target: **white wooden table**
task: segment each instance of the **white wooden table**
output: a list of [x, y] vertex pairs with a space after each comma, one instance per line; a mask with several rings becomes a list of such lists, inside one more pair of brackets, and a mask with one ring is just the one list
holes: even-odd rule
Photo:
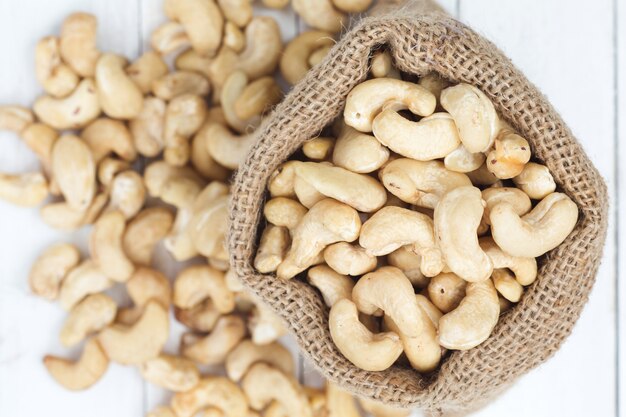
[[[449, 11], [494, 41], [550, 99], [563, 116], [607, 181], [611, 196], [611, 222], [604, 258], [593, 293], [571, 337], [549, 362], [524, 377], [499, 399], [476, 415], [481, 416], [570, 416], [626, 416], [626, 405], [620, 406], [620, 398], [626, 398], [626, 360], [620, 360], [620, 337], [626, 335], [626, 318], [619, 302], [626, 297], [626, 286], [618, 281], [619, 272], [626, 268], [626, 257], [620, 257], [619, 243], [626, 238], [626, 223], [618, 220], [626, 215], [626, 204], [620, 206], [620, 191], [626, 194], [626, 168], [620, 158], [626, 158], [626, 145], [619, 142], [626, 139], [626, 2], [619, 0], [445, 0], [444, 5]], [[52, 381], [40, 363], [45, 353], [65, 354], [56, 336], [66, 314], [56, 305], [42, 301], [29, 293], [26, 278], [31, 262], [42, 249], [59, 240], [75, 242], [85, 248], [86, 233], [62, 235], [44, 225], [35, 210], [18, 209], [0, 201], [0, 417], [30, 417], [40, 415], [72, 417], [138, 417], [167, 398], [163, 392], [144, 383], [133, 369], [112, 365], [104, 379], [89, 391], [77, 394], [66, 392]], [[79, 10], [95, 13], [100, 21], [99, 36], [101, 49], [135, 57], [147, 48], [150, 31], [163, 20], [160, 0], [0, 0], [0, 103], [31, 104], [40, 91], [34, 80], [33, 51], [36, 41], [47, 34], [58, 33], [61, 21], [68, 13]], [[17, 138], [0, 132], [0, 172], [19, 172], [37, 168], [36, 159]], [[294, 15], [284, 12], [277, 13], [285, 38], [290, 38], [302, 28]], [[311, 367], [301, 361], [300, 377], [303, 382], [320, 382]]]

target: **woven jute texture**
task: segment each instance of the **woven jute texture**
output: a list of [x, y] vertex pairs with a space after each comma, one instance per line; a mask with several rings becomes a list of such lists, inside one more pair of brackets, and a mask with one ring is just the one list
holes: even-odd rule
[[[441, 13], [424, 13], [423, 1], [396, 8], [392, 13], [365, 18], [339, 41], [324, 62], [309, 73], [274, 111], [259, 130], [259, 137], [234, 179], [230, 212], [229, 247], [232, 267], [253, 292], [283, 318], [304, 352], [325, 377], [356, 394], [403, 407], [418, 407], [433, 415], [461, 415], [482, 405], [506, 388], [520, 376], [547, 360], [569, 335], [587, 300], [600, 262], [607, 226], [607, 192], [604, 182], [569, 129], [548, 101], [495, 46], [461, 23]], [[490, 338], [473, 350], [453, 352], [433, 375], [424, 376], [410, 369], [396, 366], [382, 372], [368, 372], [357, 368], [342, 356], [332, 342], [328, 328], [328, 312], [320, 297], [313, 288], [299, 280], [281, 281], [274, 276], [258, 274], [252, 266], [259, 234], [264, 225], [261, 215], [266, 196], [266, 184], [271, 173], [308, 139], [314, 137], [341, 114], [347, 94], [356, 85], [366, 79], [371, 51], [383, 47], [390, 51], [397, 67], [405, 73], [420, 75], [435, 71], [450, 80], [472, 84], [482, 90], [493, 102], [498, 112], [530, 142], [534, 156], [548, 166], [561, 190], [569, 195], [580, 208], [580, 221], [566, 241], [541, 259], [538, 278], [515, 308], [503, 315]]]

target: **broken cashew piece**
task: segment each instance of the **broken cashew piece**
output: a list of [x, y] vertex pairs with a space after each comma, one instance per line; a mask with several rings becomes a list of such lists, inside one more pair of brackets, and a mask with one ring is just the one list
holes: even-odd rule
[[48, 183], [44, 175], [39, 172], [22, 174], [10, 174], [0, 173], [0, 199], [4, 200], [16, 205], [26, 207], [32, 207], [37, 206], [43, 202], [49, 195], [49, 188]]
[[143, 378], [153, 384], [174, 392], [185, 392], [190, 390], [197, 386], [200, 380], [200, 373], [196, 365], [191, 361], [187, 359], [166, 354], [162, 354], [155, 358], [148, 360], [140, 365], [140, 371]]
[[193, 48], [199, 55], [211, 57], [215, 55], [220, 45], [222, 39], [224, 20], [221, 10], [214, 0], [166, 0], [164, 4], [164, 8], [166, 16], [171, 19], [178, 22], [183, 26]]
[[73, 308], [70, 312], [60, 332], [60, 340], [63, 345], [67, 347], [72, 347], [79, 343], [91, 334], [100, 331], [108, 325], [113, 322], [117, 310], [117, 306], [113, 299], [102, 293], [88, 296]]
[[331, 33], [323, 31], [311, 30], [303, 33], [297, 36], [288, 43], [285, 48], [280, 60], [280, 72], [288, 83], [294, 85], [303, 78], [312, 67], [309, 62], [309, 58], [317, 51], [329, 46], [333, 46], [335, 42]]
[[91, 77], [95, 74], [96, 63], [100, 55], [96, 45], [97, 29], [97, 20], [93, 15], [85, 13], [73, 13], [66, 18], [62, 25], [59, 43], [59, 48], [62, 59], [66, 63], [79, 75], [83, 77]]
[[519, 257], [510, 255], [505, 252], [496, 245], [492, 238], [486, 237], [480, 239], [479, 243], [484, 252], [490, 257], [494, 265], [494, 270], [507, 268], [515, 274], [515, 278], [522, 286], [527, 286], [533, 283], [537, 277], [537, 262], [535, 258], [531, 257]]
[[95, 83], [92, 79], [86, 78], [81, 81], [76, 88], [70, 95], [63, 98], [56, 98], [49, 96], [43, 96], [37, 99], [33, 105], [33, 109], [38, 118], [44, 123], [58, 130], [78, 129], [83, 127], [95, 119], [100, 115], [101, 108]]
[[344, 125], [341, 129], [334, 147], [332, 161], [335, 165], [356, 173], [369, 173], [378, 169], [388, 161], [390, 154], [389, 150], [378, 140], [374, 136], [360, 132], [350, 126]]
[[235, 307], [234, 295], [228, 288], [225, 281], [224, 273], [213, 268], [207, 265], [194, 265], [185, 269], [178, 274], [174, 283], [174, 289], [173, 302], [175, 306], [184, 309], [192, 308], [208, 298], [211, 298], [216, 309], [223, 314], [231, 312]]
[[107, 53], [98, 58], [95, 73], [95, 79], [98, 91], [98, 95], [103, 112], [110, 117], [118, 119], [133, 119], [139, 115], [143, 106], [143, 94], [139, 87], [127, 74], [125, 70], [127, 63], [126, 59], [118, 55]]
[[227, 315], [220, 318], [209, 335], [202, 337], [198, 337], [192, 334], [183, 335], [182, 342], [181, 351], [184, 356], [194, 361], [204, 365], [216, 365], [222, 363], [230, 352], [245, 336], [246, 332], [246, 327], [242, 318], [235, 315]]
[[325, 262], [334, 270], [340, 274], [344, 275], [359, 276], [372, 271], [377, 267], [377, 260], [376, 256], [370, 254], [363, 248], [357, 244], [352, 244], [345, 242], [339, 242], [328, 246], [325, 250], [323, 254]]
[[46, 299], [53, 300], [58, 297], [61, 284], [67, 275], [79, 262], [80, 258], [80, 254], [76, 246], [66, 243], [61, 243], [50, 246], [38, 256], [31, 268], [29, 275], [29, 284], [33, 293]]
[[45, 356], [43, 360], [45, 366], [51, 376], [61, 385], [68, 390], [77, 391], [84, 390], [95, 384], [104, 374], [108, 368], [109, 360], [99, 345], [96, 339], [90, 339], [85, 345], [83, 352], [79, 360], [74, 362], [61, 358], [49, 355]]
[[311, 27], [333, 33], [341, 32], [347, 16], [335, 8], [331, 0], [320, 0], [313, 2], [305, 0], [292, 0], [292, 6], [295, 12]]
[[531, 162], [527, 164], [519, 175], [513, 178], [513, 182], [532, 199], [540, 200], [556, 190], [556, 184], [549, 170], [546, 166]]
[[443, 314], [448, 313], [458, 307], [460, 303], [465, 296], [465, 291], [467, 282], [453, 273], [441, 273], [430, 280], [427, 289], [429, 299]]
[[339, 300], [352, 298], [352, 292], [355, 283], [350, 277], [338, 273], [326, 265], [318, 265], [308, 270], [307, 275], [307, 281], [314, 287], [318, 289], [321, 293], [325, 303], [328, 307], [332, 307]]
[[136, 268], [124, 252], [122, 240], [126, 226], [126, 221], [124, 216], [121, 212], [116, 210], [103, 214], [95, 224], [91, 236], [89, 245], [92, 258], [108, 277], [118, 282], [124, 282], [128, 280]]
[[234, 383], [225, 377], [212, 376], [202, 378], [196, 387], [188, 391], [175, 394], [171, 401], [171, 407], [177, 417], [193, 417], [200, 411], [209, 407], [213, 407], [222, 411], [225, 417], [248, 417], [248, 401], [242, 390]]
[[243, 340], [236, 348], [231, 351], [226, 359], [225, 366], [228, 377], [235, 382], [239, 382], [245, 375], [252, 365], [259, 362], [267, 363], [287, 375], [293, 375], [295, 366], [291, 352], [280, 343], [272, 343], [265, 345], [256, 345], [250, 340]]

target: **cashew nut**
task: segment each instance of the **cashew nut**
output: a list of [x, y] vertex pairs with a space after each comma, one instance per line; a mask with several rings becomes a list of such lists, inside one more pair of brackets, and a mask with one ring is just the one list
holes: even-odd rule
[[439, 102], [441, 95], [442, 91], [450, 86], [449, 82], [436, 72], [430, 72], [419, 79], [418, 84], [430, 91], [437, 99]]
[[152, 87], [154, 82], [167, 74], [169, 70], [167, 64], [158, 52], [152, 51], [147, 51], [125, 69], [128, 76], [139, 88], [143, 94], [147, 94], [152, 91]]
[[204, 76], [198, 73], [190, 71], [176, 71], [169, 74], [165, 74], [152, 82], [152, 91], [156, 97], [169, 101], [176, 97], [186, 94], [191, 94], [199, 96], [205, 96], [209, 94], [210, 90], [210, 83]]
[[133, 82], [124, 70], [127, 64], [126, 58], [110, 53], [105, 53], [98, 59], [95, 72], [95, 79], [98, 91], [98, 95], [103, 112], [110, 117], [120, 119], [133, 119], [139, 115], [143, 106], [143, 95], [138, 85]]
[[225, 364], [226, 372], [229, 378], [235, 382], [239, 382], [253, 365], [260, 362], [266, 363], [281, 371], [287, 375], [293, 375], [295, 368], [294, 361], [291, 352], [279, 343], [272, 343], [265, 345], [256, 345], [250, 340], [244, 340], [234, 349], [228, 354]]
[[133, 170], [120, 173], [114, 177], [110, 187], [110, 200], [109, 209], [114, 210], [119, 210], [124, 215], [126, 219], [131, 219], [139, 212], [145, 203], [146, 191], [142, 176]]
[[[332, 0], [334, 6], [343, 11], [347, 13], [358, 13], [365, 12], [370, 6], [372, 4], [372, 0]], [[336, 414], [339, 416], [340, 414]]]
[[441, 273], [430, 280], [427, 289], [429, 299], [441, 312], [448, 313], [458, 307], [460, 303], [465, 296], [467, 282], [453, 273]]
[[533, 283], [537, 276], [537, 262], [535, 258], [531, 257], [520, 257], [509, 255], [499, 248], [491, 238], [481, 238], [479, 241], [480, 246], [490, 258], [494, 265], [494, 269], [500, 269], [507, 268], [515, 274], [515, 278], [522, 286], [527, 286]]
[[190, 390], [197, 386], [200, 380], [200, 373], [196, 365], [191, 361], [187, 359], [166, 354], [162, 354], [155, 358], [148, 360], [140, 365], [140, 371], [143, 378], [153, 384], [174, 392], [185, 392]]
[[331, 33], [323, 31], [311, 30], [300, 34], [290, 41], [286, 46], [280, 59], [280, 72], [288, 83], [293, 85], [300, 81], [312, 67], [309, 62], [310, 56], [317, 51], [329, 46], [333, 46], [335, 42]]
[[245, 36], [242, 30], [236, 25], [230, 21], [226, 21], [224, 28], [223, 45], [231, 49], [235, 52], [241, 52], [245, 47], [246, 43]]
[[249, 0], [217, 0], [220, 7], [226, 19], [240, 27], [245, 27], [249, 23], [252, 18], [253, 11], [251, 1]]
[[67, 275], [78, 263], [80, 259], [80, 254], [78, 250], [74, 245], [66, 243], [60, 243], [49, 247], [42, 253], [38, 257], [31, 268], [29, 275], [29, 284], [33, 293], [46, 299], [51, 300], [56, 299], [59, 293], [60, 285]]
[[466, 288], [466, 295], [456, 309], [442, 316], [439, 322], [439, 344], [448, 349], [467, 350], [477, 346], [488, 338], [497, 323], [500, 312], [500, 307], [497, 293], [491, 280], [477, 282], [469, 282]]
[[214, 0], [166, 0], [164, 4], [164, 8], [166, 16], [175, 21], [180, 22], [188, 36], [194, 50], [199, 54], [203, 56], [214, 56], [220, 46], [222, 37], [224, 20], [220, 9]]
[[388, 51], [383, 50], [379, 50], [373, 53], [370, 63], [370, 72], [373, 78], [388, 78], [401, 79], [400, 73], [393, 65], [392, 58]]
[[531, 151], [528, 142], [521, 136], [505, 128], [498, 136], [495, 141], [495, 149], [490, 152], [487, 156], [487, 167], [495, 176], [501, 179], [507, 179], [515, 177], [521, 173], [531, 157]]
[[257, 304], [248, 320], [248, 328], [251, 334], [253, 343], [260, 345], [264, 345], [269, 344], [277, 340], [282, 336], [286, 334], [286, 330], [281, 319], [272, 311], [267, 307], [262, 304]]
[[85, 299], [72, 308], [60, 332], [60, 340], [63, 345], [67, 347], [72, 347], [79, 343], [91, 334], [99, 331], [112, 323], [115, 317], [117, 306], [113, 299], [102, 293], [87, 296]]
[[124, 215], [119, 211], [112, 211], [102, 215], [95, 224], [92, 232], [89, 244], [91, 256], [96, 263], [107, 276], [112, 279], [119, 282], [124, 282], [128, 280], [134, 271], [134, 265], [124, 253], [122, 241], [126, 225]]
[[93, 200], [96, 190], [96, 166], [89, 146], [81, 139], [73, 135], [68, 134], [60, 137], [56, 142], [52, 150], [51, 160], [52, 166], [52, 172], [57, 183], [69, 207], [80, 211], [84, 211], [89, 207]]
[[163, 132], [166, 108], [166, 103], [161, 99], [154, 97], [145, 97], [142, 110], [137, 117], [129, 122], [129, 126], [136, 150], [142, 155], [148, 157], [155, 157], [161, 152], [164, 146], [164, 139]]
[[320, 291], [325, 302], [328, 307], [332, 307], [337, 301], [344, 299], [351, 299], [352, 290], [355, 284], [353, 280], [346, 275], [342, 275], [326, 265], [318, 265], [308, 270], [307, 276], [307, 280], [311, 285], [315, 287]]
[[190, 309], [181, 309], [175, 308], [174, 312], [177, 320], [187, 327], [197, 332], [210, 332], [214, 327], [217, 321], [221, 317], [221, 313], [214, 307], [212, 300], [206, 299], [205, 301]]
[[248, 402], [242, 390], [234, 383], [225, 377], [211, 376], [202, 378], [196, 387], [188, 391], [175, 394], [171, 401], [171, 407], [177, 417], [193, 417], [200, 411], [208, 407], [214, 407], [222, 411], [226, 417], [246, 417], [248, 412]]
[[90, 206], [85, 210], [77, 210], [72, 208], [65, 202], [47, 204], [41, 208], [40, 213], [43, 221], [51, 227], [56, 229], [65, 231], [74, 230], [84, 225], [93, 223], [100, 214], [108, 202], [108, 197], [104, 192], [95, 196]]
[[485, 155], [482, 153], [471, 153], [466, 149], [464, 145], [461, 145], [444, 157], [444, 164], [447, 169], [452, 171], [466, 173], [474, 171], [480, 168], [485, 162]]
[[128, 171], [132, 169], [130, 164], [128, 162], [112, 157], [106, 157], [98, 163], [97, 171], [97, 176], [99, 183], [109, 190], [114, 178], [119, 174], [125, 171]]
[[472, 185], [466, 174], [447, 170], [440, 161], [418, 161], [410, 159], [402, 158], [387, 163], [379, 172], [379, 177], [387, 190], [405, 202], [427, 208], [434, 208], [445, 193], [458, 187]]
[[222, 363], [233, 348], [245, 337], [246, 331], [245, 323], [241, 317], [234, 315], [227, 315], [220, 318], [209, 335], [202, 337], [198, 337], [190, 333], [183, 335], [181, 351], [184, 356], [194, 361], [204, 365], [216, 365]]
[[290, 0], [262, 0], [263, 5], [269, 8], [277, 9], [281, 9], [286, 7], [289, 4]]
[[552, 193], [556, 190], [556, 184], [549, 170], [546, 166], [531, 162], [527, 164], [519, 175], [513, 178], [515, 185], [527, 194], [531, 199], [540, 200]]
[[12, 106], [0, 105], [0, 129], [7, 130], [20, 134], [22, 132], [34, 122], [34, 117], [30, 109], [20, 106]]
[[578, 207], [568, 196], [562, 193], [552, 193], [539, 202], [531, 212], [521, 217], [516, 212], [513, 206], [505, 202], [495, 205], [491, 210], [490, 216], [493, 239], [502, 250], [510, 255], [522, 257], [538, 257], [553, 249], [562, 243], [573, 230], [578, 220]]
[[123, 245], [124, 251], [128, 258], [134, 263], [141, 265], [151, 265], [153, 253], [157, 244], [167, 236], [171, 229], [174, 219], [173, 213], [168, 209], [164, 207], [151, 207], [143, 210], [133, 219], [129, 222], [124, 233], [123, 240]]
[[242, 94], [249, 81], [248, 77], [244, 71], [235, 71], [227, 78], [222, 87], [220, 96], [220, 100], [224, 115], [230, 127], [240, 133], [244, 133], [248, 131], [252, 131], [257, 127], [260, 122], [260, 116], [253, 116], [251, 119], [245, 120], [240, 119], [236, 114], [234, 108], [235, 102]]
[[35, 72], [37, 79], [47, 93], [52, 96], [57, 98], [64, 97], [71, 93], [76, 87], [79, 81], [77, 74], [67, 65], [62, 62], [59, 47], [59, 39], [52, 36], [48, 36], [39, 41], [35, 49]]
[[86, 13], [74, 13], [67, 17], [62, 25], [59, 46], [61, 56], [64, 62], [68, 64], [77, 74], [83, 77], [92, 77], [95, 73], [96, 63], [100, 55], [96, 45], [97, 27], [97, 21], [94, 16]]
[[191, 143], [191, 154], [190, 159], [193, 166], [197, 172], [207, 179], [212, 180], [223, 181], [227, 180], [230, 175], [230, 170], [222, 166], [216, 161], [213, 158], [209, 152], [208, 145], [211, 138], [206, 132], [210, 133], [210, 126], [213, 122], [209, 115], [205, 123], [194, 136]]
[[247, 85], [236, 99], [234, 103], [234, 110], [235, 116], [242, 120], [247, 120], [255, 116], [261, 116], [268, 111], [270, 107], [278, 103], [282, 99], [283, 93], [273, 77], [269, 76], [265, 76], [253, 81]]
[[326, 383], [326, 403], [325, 407], [328, 413], [328, 417], [361, 417], [361, 414], [357, 407], [354, 397], [349, 393], [341, 389], [330, 381]]
[[343, 299], [338, 301], [331, 307], [329, 315], [329, 326], [332, 339], [335, 345], [344, 356], [357, 367], [370, 371], [380, 371], [389, 368], [402, 353], [403, 347], [398, 334], [391, 332], [373, 334], [359, 321], [357, 308], [353, 302], [348, 299]]
[[79, 360], [74, 362], [61, 358], [49, 355], [45, 356], [43, 360], [45, 366], [51, 376], [61, 385], [68, 390], [77, 391], [87, 389], [96, 383], [104, 374], [108, 368], [109, 360], [95, 339], [90, 339], [85, 345], [83, 352]]
[[356, 173], [369, 173], [378, 169], [388, 161], [390, 154], [389, 150], [384, 146], [374, 136], [360, 132], [347, 125], [343, 125], [336, 141], [333, 156], [333, 164]]
[[245, 31], [246, 41], [246, 45], [243, 51], [238, 55], [236, 68], [245, 72], [251, 80], [255, 80], [261, 77], [273, 74], [279, 62], [283, 47], [280, 29], [277, 23], [272, 17], [266, 16], [255, 16], [247, 26]]
[[157, 406], [157, 407], [149, 412], [146, 416], [147, 417], [177, 417], [173, 410], [169, 407], [165, 406]]
[[164, 133], [165, 148], [164, 155], [165, 161], [174, 166], [182, 166], [186, 164], [190, 156], [190, 151], [189, 138], [199, 130], [203, 123], [206, 116], [207, 108], [207, 104], [200, 96], [189, 94], [183, 94], [171, 100], [167, 107], [165, 116]]
[[114, 325], [106, 328], [99, 334], [98, 339], [104, 351], [112, 361], [126, 365], [140, 364], [157, 357], [161, 351], [169, 335], [169, 321], [167, 309], [156, 301], [150, 301], [145, 307], [143, 314], [136, 323], [130, 326]]
[[221, 88], [227, 77], [234, 71], [238, 69], [238, 56], [232, 49], [227, 46], [222, 46], [214, 58], [203, 57], [191, 49], [179, 55], [176, 59], [175, 64], [177, 69], [182, 70], [196, 71], [206, 76], [211, 82], [213, 89], [213, 100], [215, 104], [219, 104], [219, 100]]
[[278, 267], [283, 260], [290, 244], [290, 237], [287, 228], [268, 225], [263, 232], [261, 238], [254, 261], [254, 267], [260, 272], [266, 274], [271, 272], [275, 272]]
[[256, 138], [253, 134], [243, 135], [239, 136], [234, 134], [225, 126], [219, 123], [207, 123], [205, 133], [208, 137], [207, 144], [208, 151], [212, 158], [221, 165], [229, 169], [237, 169], [244, 159]]
[[[34, 123], [29, 125], [21, 131], [21, 137], [24, 143], [36, 154], [40, 161], [44, 171], [48, 177], [48, 178], [52, 177], [51, 170], [51, 156], [53, 147], [59, 136], [58, 132], [52, 128], [42, 123]], [[58, 190], [54, 190], [56, 183], [51, 179], [54, 184], [50, 184], [51, 192], [56, 195], [58, 194]], [[0, 119], [3, 117], [0, 114]], [[0, 125], [3, 123], [0, 120]], [[0, 113], [2, 113], [1, 108]]]
[[377, 212], [364, 223], [360, 233], [359, 244], [370, 254], [376, 256], [386, 255], [405, 245], [412, 245], [411, 250], [421, 256], [421, 272], [427, 276], [437, 275], [442, 269], [444, 265], [441, 252], [435, 239], [433, 223], [431, 218], [424, 214], [407, 209], [392, 206], [383, 208]]
[[518, 302], [523, 294], [524, 290], [521, 284], [516, 280], [514, 275], [509, 271], [505, 269], [497, 269], [493, 271], [492, 277], [494, 285], [499, 294], [507, 300], [514, 303]]
[[307, 158], [311, 160], [320, 161], [327, 160], [332, 153], [335, 142], [334, 138], [328, 137], [316, 137], [305, 141], [302, 146], [302, 151]]
[[339, 242], [328, 246], [323, 253], [325, 262], [334, 270], [340, 274], [344, 275], [359, 276], [371, 271], [375, 269], [377, 264], [377, 260], [376, 256], [369, 254], [365, 249], [358, 245], [345, 242]]
[[198, 252], [205, 256], [222, 260], [228, 260], [226, 244], [226, 237], [228, 222], [228, 209], [229, 195], [223, 195], [195, 210], [189, 221], [188, 230], [193, 243]]
[[307, 212], [307, 208], [296, 201], [285, 197], [275, 197], [266, 202], [264, 209], [264, 215], [268, 222], [279, 227], [285, 227], [292, 233]]
[[437, 330], [439, 326], [439, 321], [443, 314], [428, 298], [421, 294], [417, 294], [416, 297], [418, 304], [423, 311], [428, 317], [432, 324], [433, 324]]
[[473, 282], [487, 280], [491, 275], [493, 268], [493, 262], [479, 246], [477, 230], [482, 218], [484, 209], [484, 203], [479, 189], [471, 186], [464, 186], [452, 190], [445, 194], [435, 209], [434, 218], [435, 232], [446, 264], [450, 270], [466, 281]]
[[126, 284], [127, 291], [135, 306], [142, 308], [152, 300], [159, 302], [163, 307], [168, 308], [171, 302], [171, 290], [169, 280], [160, 271], [145, 267], [139, 267], [133, 274]]
[[44, 175], [38, 172], [32, 172], [34, 173], [18, 174], [15, 175], [11, 174], [0, 173], [0, 198], [16, 205], [27, 207], [33, 207], [39, 205], [48, 197], [49, 193], [48, 183]]
[[[307, 182], [299, 176], [294, 176], [294, 191], [297, 198], [305, 207], [310, 208], [322, 200], [326, 198], [326, 196], [320, 192], [312, 185]], [[323, 165], [328, 166], [333, 166], [328, 163], [322, 162]]]
[[505, 202], [513, 206], [516, 213], [521, 216], [529, 212], [532, 206], [530, 199], [525, 193], [517, 188], [507, 187], [500, 188], [488, 188], [482, 191], [482, 197], [486, 204], [483, 216], [483, 220], [486, 224], [490, 224], [489, 216], [492, 208], [498, 204]]
[[97, 267], [93, 261], [88, 259], [84, 261], [69, 272], [61, 284], [59, 295], [59, 301], [62, 308], [67, 311], [71, 310], [82, 300], [87, 296], [105, 291], [113, 286], [113, 282]]
[[203, 186], [204, 182], [197, 173], [195, 173], [190, 167], [175, 167], [170, 165], [163, 161], [155, 161], [147, 166], [144, 173], [144, 179], [149, 195], [153, 197], [160, 198], [168, 183], [177, 179], [185, 178], [195, 182], [200, 186]]
[[176, 22], [169, 21], [162, 24], [153, 31], [150, 39], [152, 48], [161, 55], [166, 55], [179, 49], [187, 48], [191, 46], [190, 40], [184, 27], [180, 24]]
[[292, 6], [295, 12], [311, 27], [333, 33], [341, 32], [347, 17], [333, 6], [332, 0], [321, 0], [312, 2], [305, 0], [292, 0]]
[[493, 104], [485, 94], [477, 88], [471, 85], [462, 83], [455, 86], [444, 89], [441, 93], [440, 101], [443, 108], [451, 114], [458, 128], [461, 141], [469, 153], [486, 152], [492, 145], [499, 130], [499, 120]]
[[356, 86], [347, 96], [344, 114], [344, 120], [346, 124], [362, 132], [371, 132], [374, 119], [383, 109], [396, 110], [407, 108], [413, 113], [422, 116], [431, 116], [436, 108], [436, 99], [434, 95], [424, 88], [416, 84], [389, 78], [379, 78], [365, 81]]
[[467, 175], [470, 179], [473, 184], [477, 186], [491, 186], [498, 183], [499, 179], [492, 174], [488, 169], [486, 164], [482, 164], [477, 170], [467, 173]]
[[100, 115], [101, 109], [96, 87], [93, 79], [88, 78], [82, 80], [75, 89], [69, 96], [62, 98], [56, 98], [49, 96], [43, 96], [37, 99], [34, 104], [33, 109], [38, 118], [46, 124], [58, 130], [77, 129], [85, 126]]
[[387, 257], [387, 261], [390, 266], [394, 266], [400, 269], [404, 273], [414, 286], [421, 288], [426, 287], [430, 279], [421, 272], [421, 256], [411, 250], [411, 245], [407, 246], [403, 246], [388, 254]]
[[211, 298], [216, 309], [223, 314], [233, 311], [235, 306], [234, 299], [234, 294], [227, 288], [225, 280], [224, 273], [213, 268], [207, 265], [194, 265], [185, 269], [178, 274], [174, 283], [174, 291], [173, 302], [175, 306], [184, 309], [188, 309], [197, 305], [207, 298]]

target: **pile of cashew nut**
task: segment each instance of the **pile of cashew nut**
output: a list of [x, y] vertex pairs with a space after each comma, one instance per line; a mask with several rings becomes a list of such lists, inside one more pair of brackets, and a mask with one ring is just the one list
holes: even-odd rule
[[561, 244], [573, 230], [578, 220], [578, 206], [566, 195], [559, 192], [548, 167], [531, 161], [531, 148], [527, 140], [500, 118], [488, 96], [470, 84], [454, 84], [433, 73], [414, 80], [395, 69], [388, 53], [380, 50], [372, 56], [370, 78], [356, 86], [348, 95], [343, 116], [320, 135], [305, 142], [292, 159], [282, 164], [270, 177], [264, 214], [267, 225], [262, 232], [254, 265], [260, 273], [274, 273], [278, 279], [291, 279], [302, 274], [320, 293], [329, 309], [329, 331], [338, 350], [357, 367], [370, 371], [381, 371], [395, 364], [409, 365], [421, 373], [435, 370], [448, 350], [468, 350], [487, 340], [503, 313], [522, 298], [525, 288], [537, 279], [537, 258]]
[[[230, 269], [225, 241], [230, 176], [243, 159], [254, 138], [253, 131], [283, 95], [280, 77], [288, 84], [295, 83], [327, 54], [347, 13], [366, 10], [370, 0], [321, 1], [317, 4], [294, 0], [294, 7], [315, 28], [295, 38], [284, 47], [278, 24], [269, 16], [255, 16], [250, 0], [164, 0], [166, 21], [151, 34], [152, 49], [133, 61], [97, 48], [97, 18], [87, 13], [73, 13], [63, 22], [60, 34], [42, 39], [35, 49], [36, 76], [44, 91], [31, 109], [17, 105], [0, 106], [0, 129], [12, 131], [37, 155], [42, 171], [22, 174], [0, 174], [0, 198], [20, 206], [39, 207], [44, 223], [66, 233], [91, 225], [88, 255], [72, 244], [60, 242], [46, 248], [34, 262], [28, 279], [33, 294], [57, 302], [68, 314], [58, 336], [63, 347], [83, 346], [80, 358], [44, 357], [44, 364], [52, 378], [69, 390], [85, 390], [101, 380], [111, 362], [136, 368], [145, 380], [173, 392], [171, 403], [149, 412], [151, 417], [361, 416], [354, 398], [330, 383], [323, 389], [302, 386], [294, 376], [295, 363], [289, 351], [277, 341], [286, 331], [273, 313], [250, 297]], [[154, 266], [161, 247], [179, 264], [173, 282]], [[168, 352], [164, 345], [171, 338], [172, 310], [174, 319], [186, 327], [177, 352]], [[376, 416], [408, 414], [363, 400], [360, 407]], [[223, 365], [225, 376], [204, 373], [205, 365]], [[287, 7], [288, 1], [263, 0], [266, 7]], [[132, 304], [115, 302], [122, 289]]]

